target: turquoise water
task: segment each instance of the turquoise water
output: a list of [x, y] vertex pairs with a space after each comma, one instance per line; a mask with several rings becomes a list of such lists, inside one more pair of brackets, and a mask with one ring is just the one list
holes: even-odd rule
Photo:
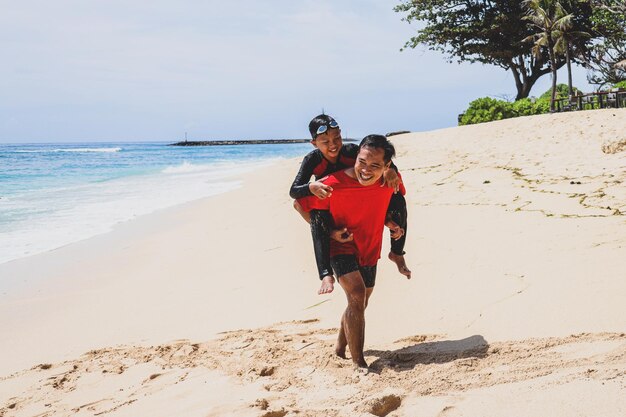
[[231, 190], [238, 186], [236, 176], [288, 158], [304, 156], [312, 147], [308, 144], [213, 146], [209, 147], [173, 147], [163, 143], [111, 143], [0, 144], [0, 263], [52, 249], [108, 231], [116, 224], [153, 211]]

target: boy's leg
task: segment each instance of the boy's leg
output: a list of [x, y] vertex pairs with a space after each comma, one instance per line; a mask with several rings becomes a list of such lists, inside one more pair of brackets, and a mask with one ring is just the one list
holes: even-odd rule
[[332, 218], [327, 210], [311, 210], [310, 215], [310, 223], [311, 233], [313, 241], [314, 253], [318, 270], [319, 277], [322, 282], [318, 294], [325, 294], [333, 291], [335, 282], [330, 262], [330, 232], [332, 225]]
[[404, 232], [400, 238], [396, 239], [391, 238], [391, 250], [389, 254], [389, 259], [396, 263], [399, 272], [411, 279], [411, 271], [407, 266], [404, 257], [404, 249], [407, 233], [407, 214], [406, 201], [403, 195], [399, 193], [392, 194], [387, 212], [387, 217], [397, 224]]
[[403, 255], [405, 254], [404, 250], [407, 233], [407, 212], [406, 201], [403, 195], [399, 193], [395, 193], [391, 197], [387, 212], [387, 216], [404, 230], [404, 234], [397, 240], [391, 238], [391, 251], [397, 255]]

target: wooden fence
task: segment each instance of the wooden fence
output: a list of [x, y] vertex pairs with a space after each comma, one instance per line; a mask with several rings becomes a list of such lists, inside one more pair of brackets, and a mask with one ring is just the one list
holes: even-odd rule
[[571, 99], [567, 98], [560, 98], [555, 101], [555, 105], [556, 111], [562, 111], [581, 110], [592, 109], [613, 108], [626, 107], [626, 90], [615, 90], [613, 91], [603, 91], [573, 96]]

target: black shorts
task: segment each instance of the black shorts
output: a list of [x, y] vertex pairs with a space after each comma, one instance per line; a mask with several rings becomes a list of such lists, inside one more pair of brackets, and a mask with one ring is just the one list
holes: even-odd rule
[[355, 255], [336, 255], [331, 258], [331, 265], [337, 277], [340, 277], [354, 271], [360, 271], [362, 277], [366, 288], [374, 288], [376, 277], [376, 265], [372, 266], [360, 266]]

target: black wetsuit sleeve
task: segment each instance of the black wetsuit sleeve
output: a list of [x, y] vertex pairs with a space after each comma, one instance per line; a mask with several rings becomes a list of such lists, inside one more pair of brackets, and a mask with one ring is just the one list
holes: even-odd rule
[[314, 251], [319, 277], [321, 281], [325, 276], [332, 275], [332, 270], [330, 262], [330, 231], [333, 225], [333, 221], [329, 211], [327, 210], [311, 210], [310, 215], [311, 222], [310, 224], [313, 241]]
[[390, 238], [391, 244], [391, 252], [397, 255], [404, 255], [405, 253], [404, 249], [406, 241], [408, 223], [407, 219], [408, 215], [405, 197], [400, 192], [392, 194], [387, 212], [387, 218], [393, 221], [405, 230], [402, 237], [396, 240]]
[[314, 169], [320, 162], [319, 157], [314, 150], [304, 157], [299, 170], [290, 188], [290, 198], [297, 199], [312, 195], [308, 186], [310, 179], [313, 174]]

